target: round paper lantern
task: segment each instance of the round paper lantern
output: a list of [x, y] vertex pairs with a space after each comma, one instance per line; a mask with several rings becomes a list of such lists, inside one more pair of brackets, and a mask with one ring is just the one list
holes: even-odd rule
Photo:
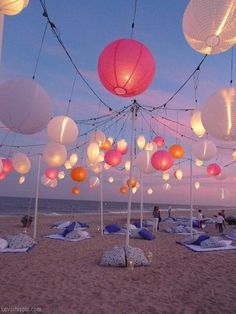
[[212, 141], [208, 140], [201, 140], [193, 144], [192, 148], [192, 152], [193, 156], [194, 156], [202, 161], [207, 161], [215, 157], [217, 151], [216, 146]]
[[1, 0], [0, 3], [0, 13], [6, 15], [16, 15], [20, 13], [28, 4], [29, 0]]
[[19, 181], [18, 181], [20, 185], [24, 183], [25, 181], [25, 176], [21, 176], [19, 179]]
[[185, 152], [184, 148], [180, 145], [179, 144], [175, 144], [171, 146], [170, 145], [169, 151], [173, 158], [175, 159], [179, 159], [183, 157], [185, 153]]
[[140, 150], [144, 149], [146, 143], [145, 136], [143, 135], [139, 135], [137, 139], [137, 145]]
[[193, 131], [197, 136], [201, 138], [205, 133], [205, 129], [202, 123], [201, 116], [201, 111], [199, 110], [195, 110], [192, 112], [191, 121], [191, 127]]
[[218, 164], [214, 163], [210, 164], [207, 166], [207, 173], [211, 176], [218, 176], [220, 174], [221, 170], [220, 166]]
[[200, 182], [198, 181], [196, 181], [194, 185], [196, 190], [198, 190], [200, 187]]
[[202, 160], [196, 159], [195, 161], [195, 165], [199, 167], [201, 167], [203, 165], [203, 161]]
[[85, 168], [81, 167], [76, 167], [72, 169], [70, 175], [71, 173], [71, 177], [74, 181], [79, 182], [85, 181], [87, 177], [87, 170]]
[[94, 142], [98, 144], [100, 148], [101, 147], [102, 147], [105, 141], [106, 141], [106, 137], [104, 133], [102, 131], [98, 130], [97, 130], [93, 132], [92, 132], [90, 136], [90, 142]]
[[174, 173], [174, 177], [178, 180], [180, 181], [183, 177], [183, 173], [181, 169], [177, 169]]
[[71, 190], [72, 194], [77, 195], [81, 194], [80, 193], [80, 189], [77, 187], [73, 187]]
[[159, 148], [164, 146], [165, 144], [165, 142], [163, 138], [159, 136], [158, 136], [154, 138], [153, 141], [157, 146]]
[[61, 166], [65, 163], [67, 156], [67, 152], [65, 146], [61, 144], [53, 142], [50, 142], [44, 146], [43, 153], [43, 159], [49, 167], [57, 167]]
[[170, 178], [170, 173], [166, 172], [163, 172], [162, 174], [162, 178], [164, 181], [168, 181]]
[[15, 171], [21, 174], [25, 174], [29, 172], [31, 167], [31, 163], [29, 159], [26, 154], [22, 153], [15, 153], [12, 159], [12, 164]]
[[58, 175], [58, 171], [56, 169], [50, 168], [45, 171], [45, 176], [50, 179], [56, 179]]
[[128, 151], [128, 146], [127, 142], [123, 139], [122, 139], [118, 141], [115, 147], [115, 149], [119, 151], [122, 155], [126, 154]]
[[72, 168], [72, 166], [70, 160], [66, 160], [64, 164], [64, 167], [68, 170]]
[[216, 54], [230, 49], [236, 42], [236, 5], [234, 0], [191, 0], [188, 4], [184, 13], [183, 22], [183, 29], [184, 35], [189, 45], [195, 50], [204, 54]]
[[77, 139], [79, 132], [78, 127], [74, 120], [67, 116], [57, 116], [55, 117], [49, 121], [47, 128], [47, 132], [49, 137], [52, 141], [60, 143], [64, 145], [71, 144], [73, 144]]
[[89, 188], [93, 188], [99, 186], [100, 184], [100, 179], [96, 176], [92, 176], [94, 177], [90, 177], [89, 182]]
[[152, 188], [148, 188], [147, 190], [147, 194], [151, 195], [152, 193], [153, 195], [153, 189]]
[[128, 159], [125, 163], [125, 169], [126, 171], [130, 171], [131, 164], [129, 160]]
[[7, 176], [7, 173], [6, 173], [2, 171], [1, 173], [0, 171], [0, 180], [4, 180]]
[[48, 96], [44, 90], [37, 84], [33, 81], [27, 80], [10, 80], [12, 81], [7, 81], [0, 85], [0, 119], [3, 124], [12, 131], [19, 133], [26, 134], [32, 134], [36, 133], [40, 131], [46, 127], [51, 116], [51, 110], [52, 106]]
[[161, 150], [154, 153], [151, 158], [151, 162], [154, 169], [159, 170], [165, 171], [171, 168], [173, 164], [173, 159], [170, 153], [166, 151], [162, 150]]
[[128, 188], [124, 186], [120, 187], [120, 193], [123, 193], [124, 194], [128, 192]]
[[229, 88], [225, 88], [218, 91], [209, 97], [207, 101], [202, 108], [201, 115], [203, 124], [208, 133], [214, 137], [221, 140], [226, 141], [236, 141], [236, 88], [231, 87]]
[[135, 178], [129, 178], [126, 183], [128, 187], [133, 188], [136, 186], [137, 182]]
[[136, 159], [136, 164], [140, 171], [146, 174], [150, 174], [154, 172], [155, 170], [152, 165], [151, 160], [151, 158], [153, 154], [153, 152], [148, 150], [143, 150], [138, 153]]
[[45, 186], [52, 188], [55, 188], [56, 187], [58, 183], [57, 179], [51, 179], [47, 178], [44, 174], [41, 178], [41, 183]]
[[113, 177], [109, 177], [108, 180], [109, 183], [113, 183], [114, 182], [114, 178]]
[[121, 163], [122, 159], [122, 154], [117, 150], [110, 150], [106, 152], [104, 158], [105, 162], [111, 166], [115, 167], [119, 165]]
[[13, 169], [13, 166], [11, 160], [7, 159], [2, 159], [3, 169], [2, 167], [2, 172], [4, 172], [6, 174], [10, 173]]
[[96, 174], [99, 174], [102, 170], [102, 166], [98, 163], [96, 164], [91, 164], [90, 167], [92, 171]]
[[112, 144], [107, 138], [102, 145], [101, 148], [101, 150], [107, 151], [111, 149]]
[[64, 171], [60, 171], [59, 173], [58, 171], [58, 179], [61, 180], [65, 178], [65, 172]]
[[99, 58], [98, 65], [98, 72], [100, 80], [106, 89], [117, 96], [130, 97], [140, 94], [148, 88], [154, 78], [155, 70], [155, 61], [148, 48], [138, 41], [131, 39], [120, 39], [109, 44], [102, 52]]
[[100, 151], [99, 146], [97, 143], [93, 142], [89, 144], [87, 148], [87, 154], [88, 160], [92, 163], [97, 163], [99, 156]]
[[78, 155], [75, 153], [71, 154], [71, 156], [69, 157], [69, 161], [72, 167], [77, 163], [78, 159]]

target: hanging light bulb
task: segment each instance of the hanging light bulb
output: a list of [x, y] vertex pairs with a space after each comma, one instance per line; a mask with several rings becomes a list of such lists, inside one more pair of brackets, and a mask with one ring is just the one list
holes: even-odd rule
[[130, 162], [128, 159], [125, 163], [125, 170], [128, 171], [130, 170]]
[[163, 172], [162, 174], [162, 178], [164, 181], [168, 181], [170, 178], [170, 173], [168, 172]]
[[114, 178], [113, 177], [109, 177], [108, 180], [109, 183], [113, 183], [114, 182]]
[[144, 149], [146, 143], [145, 136], [143, 135], [139, 135], [139, 137], [137, 139], [137, 145], [140, 150]]
[[200, 182], [198, 181], [196, 181], [194, 185], [196, 190], [198, 190], [200, 187]]
[[21, 176], [19, 179], [19, 184], [23, 184], [25, 181], [25, 176]]
[[199, 167], [203, 165], [203, 161], [202, 161], [198, 159], [195, 160], [195, 165]]
[[148, 196], [149, 195], [153, 194], [153, 189], [152, 188], [148, 188], [147, 191]]
[[180, 181], [182, 179], [183, 175], [183, 173], [181, 169], [177, 169], [174, 174], [175, 178]]

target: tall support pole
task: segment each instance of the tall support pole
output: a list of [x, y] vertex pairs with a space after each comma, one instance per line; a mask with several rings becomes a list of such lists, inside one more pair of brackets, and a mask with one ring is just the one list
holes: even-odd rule
[[103, 218], [104, 220], [103, 214], [104, 216], [103, 209], [103, 167], [101, 163], [100, 182], [101, 180], [100, 185], [100, 192], [101, 208], [101, 224], [100, 226], [101, 230], [101, 234], [103, 237], [104, 222]]
[[2, 52], [3, 40], [3, 36], [4, 20], [4, 15], [2, 14], [0, 14], [0, 65], [1, 63]]
[[[135, 119], [137, 111], [137, 104], [135, 100], [134, 101], [132, 108], [131, 106], [132, 114], [132, 122], [131, 137], [131, 141], [130, 160], [130, 167], [129, 178], [132, 178], [133, 174], [134, 148], [134, 137]], [[130, 223], [131, 211], [132, 193], [132, 189], [133, 188], [129, 187], [128, 210], [127, 217], [127, 223], [126, 242], [126, 246], [129, 246], [129, 239]]]
[[140, 203], [141, 203], [140, 206], [140, 226], [142, 229], [143, 221], [143, 177], [141, 172], [140, 181], [140, 192], [141, 196], [140, 194], [141, 198]]
[[41, 155], [38, 156], [38, 161], [37, 176], [36, 193], [35, 201], [35, 205], [34, 222], [34, 236], [33, 234], [34, 239], [36, 239], [37, 229], [37, 223], [38, 207], [39, 190], [39, 180], [40, 176], [41, 160]]
[[190, 231], [192, 237], [193, 235], [193, 183], [192, 166], [192, 157], [191, 155], [190, 162]]

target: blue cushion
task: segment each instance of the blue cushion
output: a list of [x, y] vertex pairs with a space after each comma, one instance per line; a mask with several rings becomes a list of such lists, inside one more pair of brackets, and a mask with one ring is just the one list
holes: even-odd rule
[[199, 226], [199, 221], [197, 220], [193, 220], [192, 223], [193, 228], [198, 228]]
[[63, 238], [64, 237], [69, 233], [74, 230], [76, 223], [77, 222], [73, 222], [67, 227], [66, 227], [62, 234]]
[[144, 228], [140, 230], [139, 233], [143, 238], [147, 240], [151, 240], [155, 239], [155, 236], [147, 229]]
[[191, 244], [196, 245], [200, 245], [202, 241], [207, 240], [205, 239], [209, 239], [209, 236], [204, 234], [202, 235], [200, 235], [196, 241]]
[[121, 230], [121, 228], [116, 224], [112, 224], [108, 225], [104, 228], [108, 231], [107, 232], [111, 233], [115, 233]]

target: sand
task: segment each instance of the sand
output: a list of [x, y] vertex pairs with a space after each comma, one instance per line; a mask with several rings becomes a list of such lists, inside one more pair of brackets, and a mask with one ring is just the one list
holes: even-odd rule
[[[38, 244], [29, 253], [5, 254], [0, 254], [0, 313], [12, 312], [10, 313], [27, 312], [56, 314], [91, 313], [117, 314], [126, 313], [162, 313], [194, 314], [201, 313], [235, 313], [236, 305], [236, 251], [201, 253], [195, 253], [175, 243], [183, 238], [181, 235], [171, 235], [162, 231], [163, 225], [153, 241], [130, 239], [130, 245], [141, 248], [146, 253], [150, 250], [153, 254], [153, 260], [150, 267], [137, 267], [133, 270], [126, 268], [112, 268], [99, 266], [102, 253], [118, 245], [125, 245], [125, 236], [115, 235], [107, 235], [101, 236], [98, 230], [100, 216], [96, 215], [77, 215], [72, 218], [89, 223], [92, 239], [74, 243], [52, 240], [42, 236], [56, 232], [48, 227], [58, 221], [73, 219], [69, 216], [51, 217], [40, 215], [38, 219]], [[22, 230], [19, 217], [0, 217], [0, 237], [7, 233], [16, 234]], [[125, 215], [116, 215], [106, 214], [103, 222], [107, 224], [112, 222], [125, 223], [126, 219]], [[217, 233], [213, 225], [208, 231], [211, 235]], [[27, 233], [32, 236], [33, 232], [33, 225]]]

